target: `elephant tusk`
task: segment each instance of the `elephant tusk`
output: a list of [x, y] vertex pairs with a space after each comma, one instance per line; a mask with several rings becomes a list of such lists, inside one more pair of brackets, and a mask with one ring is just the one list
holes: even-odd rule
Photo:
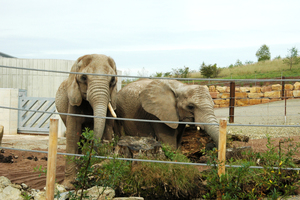
[[111, 103], [109, 102], [108, 106], [109, 110], [114, 118], [117, 118], [117, 116], [112, 107]]

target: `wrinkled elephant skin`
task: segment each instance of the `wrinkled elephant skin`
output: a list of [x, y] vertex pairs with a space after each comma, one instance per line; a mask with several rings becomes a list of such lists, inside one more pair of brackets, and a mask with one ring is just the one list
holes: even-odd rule
[[[100, 116], [104, 117], [107, 116], [113, 116], [107, 110], [109, 103], [113, 109], [116, 109], [116, 98], [117, 88], [116, 90], [117, 77], [113, 76], [96, 76], [90, 74], [103, 74], [116, 75], [117, 73], [116, 66], [114, 60], [107, 56], [99, 54], [93, 54], [91, 55], [86, 55], [79, 58], [77, 60], [71, 68], [71, 72], [76, 72], [85, 73], [87, 74], [69, 74], [69, 77], [64, 81], [62, 83], [57, 91], [55, 101], [58, 112], [63, 113]], [[78, 153], [78, 147], [77, 143], [84, 128], [87, 127], [93, 130], [95, 139], [103, 139], [110, 140], [113, 133], [113, 121], [100, 118], [88, 118], [65, 115], [60, 115], [66, 127], [66, 153]], [[76, 167], [74, 162], [66, 162], [65, 176], [64, 185], [70, 188], [73, 188], [71, 182], [74, 180], [76, 172]]]
[[[118, 117], [126, 118], [158, 120], [165, 121], [184, 122], [217, 123], [217, 120], [214, 114], [214, 104], [206, 86], [194, 85], [187, 85], [175, 80], [160, 80], [142, 79], [129, 84], [120, 90], [117, 95], [117, 110], [116, 110]], [[163, 143], [166, 143], [175, 148], [180, 147], [182, 136], [184, 132], [185, 126], [184, 124], [169, 123], [155, 123], [145, 122], [123, 121], [120, 120], [116, 129], [119, 135], [121, 134], [122, 126], [126, 135], [147, 137], [148, 135], [156, 138]], [[217, 125], [198, 125], [209, 134], [218, 146], [218, 142], [219, 131]]]

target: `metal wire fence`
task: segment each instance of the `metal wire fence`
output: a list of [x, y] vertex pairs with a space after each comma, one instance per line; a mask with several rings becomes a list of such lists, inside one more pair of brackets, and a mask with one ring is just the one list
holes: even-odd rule
[[[86, 73], [72, 72], [51, 70], [37, 69], [19, 67], [15, 67], [7, 66], [0, 65], [0, 67], [13, 69], [20, 70], [28, 70], [46, 72], [54, 73], [73, 74], [81, 74], [97, 76], [111, 76], [122, 77], [136, 80], [140, 78], [159, 79], [169, 80], [188, 81], [200, 81], [207, 82], [208, 80], [208, 86], [212, 82], [221, 82], [225, 83], [236, 82], [246, 82], [250, 83], [257, 82], [295, 82], [300, 81], [300, 79], [222, 79], [200, 78], [185, 78], [163, 77], [150, 77], [136, 76], [118, 75], [100, 74]], [[211, 123], [189, 122], [181, 122], [167, 121], [155, 120], [139, 119], [106, 117], [102, 116], [82, 115], [66, 113], [50, 112], [46, 111], [32, 110], [10, 107], [4, 106], [0, 106], [1, 109], [8, 109], [31, 112], [37, 112], [51, 114], [71, 116], [85, 117], [90, 118], [99, 118], [116, 120], [133, 121], [141, 122], [160, 123], [167, 123], [171, 124], [173, 123], [178, 124], [201, 125], [220, 125], [217, 123]], [[117, 158], [100, 156], [96, 156], [97, 158], [106, 159], [116, 159], [129, 161], [150, 162], [162, 163], [171, 164], [178, 164], [204, 166], [208, 164], [202, 163], [196, 163], [174, 162], [169, 161], [149, 160], [142, 159], [122, 158]], [[262, 127], [279, 127], [288, 128], [286, 127], [300, 128], [300, 124], [288, 125], [290, 124], [250, 124], [246, 123], [242, 124], [236, 124], [232, 123], [227, 126], [239, 126]], [[19, 149], [4, 147], [0, 147], [0, 148], [12, 150], [26, 151], [44, 153], [49, 153], [46, 151], [39, 151], [33, 150]], [[269, 116], [267, 115], [248, 115], [235, 115], [238, 117], [256, 117]], [[72, 156], [76, 156], [80, 157], [85, 155], [79, 154], [57, 153], [58, 154]], [[237, 165], [224, 165], [227, 167], [241, 167], [243, 166]], [[224, 100], [232, 98], [230, 97], [226, 98], [217, 98], [213, 100]], [[286, 170], [300, 170], [300, 168], [286, 168]], [[269, 108], [276, 107], [285, 107], [283, 106], [276, 106], [268, 105]], [[252, 166], [249, 168], [262, 168], [264, 167], [258, 166]], [[288, 116], [298, 116], [297, 114]], [[274, 169], [278, 169], [278, 167], [273, 167]], [[248, 99], [246, 98], [237, 98], [240, 99]], [[294, 106], [299, 107], [300, 105]], [[280, 116], [285, 116], [283, 115], [277, 115]], [[225, 116], [228, 117], [229, 115]], [[199, 82], [196, 83], [199, 84]]]

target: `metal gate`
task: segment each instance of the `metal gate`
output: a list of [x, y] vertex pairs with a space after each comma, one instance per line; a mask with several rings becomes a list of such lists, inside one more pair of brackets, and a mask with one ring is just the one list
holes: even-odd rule
[[56, 109], [55, 104], [55, 98], [49, 98], [31, 97], [27, 97], [27, 91], [25, 90], [19, 90], [19, 108], [29, 110], [27, 111], [19, 110], [18, 113], [18, 133], [28, 133], [45, 134], [49, 134], [50, 120], [49, 120], [52, 114], [48, 113], [37, 112], [35, 111], [40, 111], [55, 112]]

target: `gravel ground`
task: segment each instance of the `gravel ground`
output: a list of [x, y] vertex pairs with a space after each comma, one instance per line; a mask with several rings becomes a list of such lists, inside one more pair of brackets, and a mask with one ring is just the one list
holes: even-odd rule
[[[294, 125], [300, 125], [300, 99], [295, 99], [291, 100], [286, 100], [286, 118], [285, 115], [285, 101], [278, 101], [265, 104], [262, 104], [244, 107], [235, 107], [234, 114], [234, 125]], [[227, 125], [228, 133], [235, 134], [242, 134], [248, 136], [253, 139], [260, 139], [265, 138], [269, 135], [274, 138], [278, 137], [295, 136], [300, 136], [300, 127], [265, 127], [243, 126], [230, 126], [229, 122]], [[225, 118], [229, 120], [229, 108], [215, 108], [215, 114], [218, 119]]]

